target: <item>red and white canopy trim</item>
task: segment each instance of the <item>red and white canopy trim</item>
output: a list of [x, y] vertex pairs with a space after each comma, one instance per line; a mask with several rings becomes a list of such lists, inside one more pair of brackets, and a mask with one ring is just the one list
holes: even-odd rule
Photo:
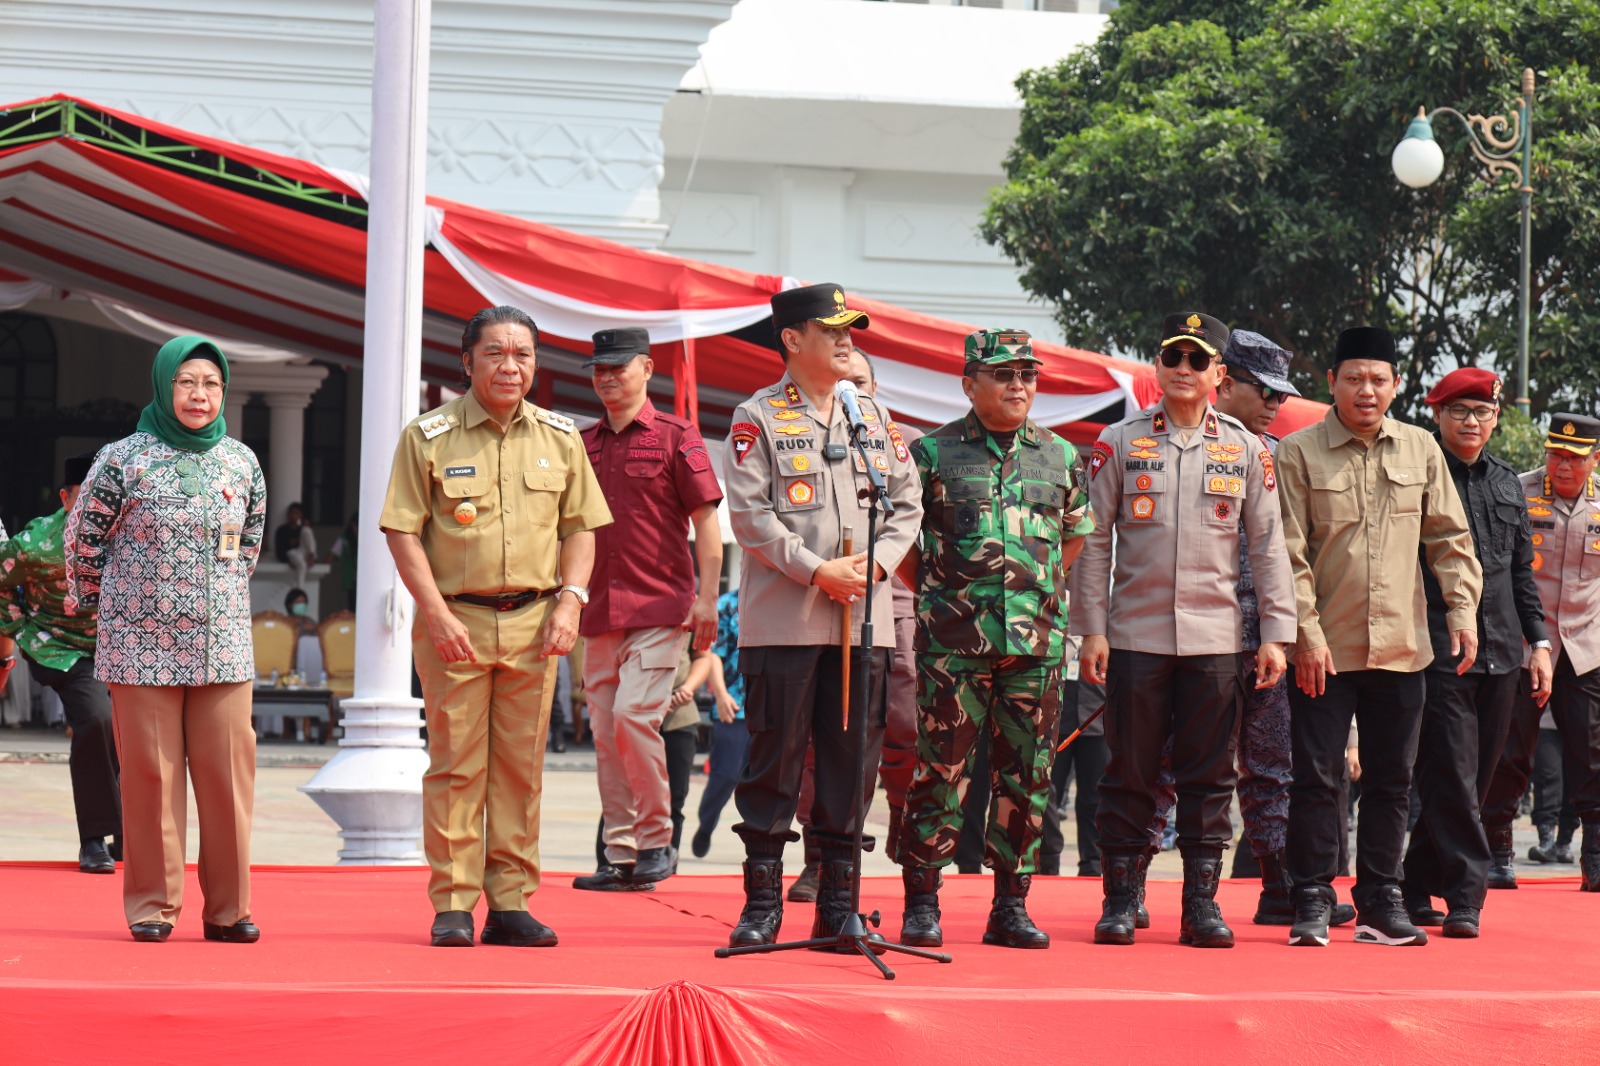
[[[188, 331], [213, 336], [239, 358], [264, 361], [311, 357], [352, 365], [363, 361], [367, 181], [364, 177], [205, 136], [60, 94], [0, 108], [0, 307], [18, 307], [56, 293], [91, 299], [117, 328], [153, 340]], [[511, 303], [528, 311], [541, 327], [542, 361], [537, 400], [581, 415], [599, 410], [580, 363], [598, 330], [634, 324], [650, 329], [662, 400], [703, 421], [707, 435], [722, 435], [733, 405], [784, 372], [767, 327], [770, 295], [801, 282], [642, 250], [430, 196], [425, 226], [423, 359], [425, 377], [442, 384], [456, 381], [463, 321], [487, 304]], [[921, 314], [851, 291], [851, 302], [872, 316], [857, 342], [874, 360], [883, 401], [899, 416], [931, 426], [959, 417], [967, 408], [960, 386], [963, 338], [974, 327]], [[1044, 363], [1033, 417], [1081, 442], [1093, 437], [1102, 423], [1152, 401], [1157, 394], [1152, 366], [1040, 341], [1035, 347]], [[1286, 432], [1321, 418], [1322, 404], [1290, 401], [1273, 429]]]

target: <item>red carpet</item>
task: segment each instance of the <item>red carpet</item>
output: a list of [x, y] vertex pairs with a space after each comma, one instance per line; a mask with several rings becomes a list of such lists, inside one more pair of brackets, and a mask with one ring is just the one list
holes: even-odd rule
[[[1203, 951], [1177, 946], [1178, 884], [1151, 882], [1153, 925], [1133, 948], [1096, 947], [1090, 937], [1099, 904], [1099, 881], [1039, 879], [1029, 909], [1055, 940], [1048, 952], [1011, 951], [979, 944], [990, 888], [987, 877], [951, 877], [942, 898], [950, 965], [889, 955], [898, 980], [883, 982], [866, 960], [808, 952], [718, 960], [741, 901], [737, 878], [680, 876], [650, 894], [591, 894], [570, 889], [570, 874], [549, 877], [532, 910], [562, 936], [557, 949], [432, 950], [425, 943], [430, 914], [422, 869], [258, 868], [253, 910], [265, 933], [254, 947], [202, 941], [198, 886], [190, 869], [189, 910], [166, 945], [134, 944], [121, 924], [120, 877], [90, 877], [64, 864], [0, 864], [0, 1063], [127, 1062], [286, 1066], [313, 1063], [596, 1063], [655, 1064], [848, 1062], [942, 1064], [1008, 1062], [1362, 1064], [1600, 1063], [1600, 896], [1579, 893], [1573, 879], [1526, 882], [1520, 891], [1491, 893], [1483, 938], [1399, 950], [1352, 944], [1346, 928], [1328, 949], [1289, 949], [1284, 930], [1251, 926], [1256, 885], [1226, 882], [1220, 899], [1240, 939], [1232, 951]], [[863, 891], [868, 906], [884, 910], [886, 933], [898, 932], [898, 882], [871, 878]], [[783, 935], [794, 940], [808, 934], [811, 906], [790, 904]]]

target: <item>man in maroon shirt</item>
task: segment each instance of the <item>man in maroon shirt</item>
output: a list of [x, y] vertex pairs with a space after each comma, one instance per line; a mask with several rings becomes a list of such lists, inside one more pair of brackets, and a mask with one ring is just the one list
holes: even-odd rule
[[[717, 629], [716, 603], [723, 551], [716, 511], [722, 495], [699, 431], [688, 421], [657, 411], [646, 394], [653, 367], [645, 328], [621, 328], [594, 333], [594, 356], [585, 363], [607, 415], [583, 433], [587, 454], [616, 521], [598, 532], [591, 595], [579, 627], [585, 640], [584, 683], [597, 758], [597, 773], [605, 831], [605, 862], [594, 875], [575, 878], [574, 888], [624, 892], [666, 879], [673, 871], [671, 804], [664, 743], [659, 730], [669, 706], [686, 629], [696, 651], [709, 648]], [[692, 558], [688, 537], [691, 520], [696, 533]], [[696, 593], [696, 564], [702, 579]]]

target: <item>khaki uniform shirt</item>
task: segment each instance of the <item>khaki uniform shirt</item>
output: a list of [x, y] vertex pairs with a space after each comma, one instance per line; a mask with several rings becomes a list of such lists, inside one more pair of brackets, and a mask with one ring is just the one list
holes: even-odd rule
[[[852, 527], [854, 551], [866, 551], [868, 510], [858, 491], [870, 486], [863, 459], [851, 443], [842, 405], [835, 402], [830, 420], [824, 420], [786, 373], [780, 382], [757, 393], [735, 410], [724, 458], [724, 484], [732, 531], [742, 550], [739, 647], [837, 645], [841, 643], [841, 607], [810, 583], [816, 567], [842, 554], [842, 527]], [[916, 538], [922, 519], [919, 478], [902, 435], [875, 400], [862, 394], [861, 405], [870, 430], [865, 443], [872, 462], [884, 473], [895, 514], [881, 518], [874, 559], [886, 574], [892, 574]], [[873, 599], [874, 647], [895, 646], [891, 592], [887, 581], [875, 585]], [[851, 643], [859, 643], [860, 602], [852, 610]], [[840, 458], [827, 458], [826, 447], [845, 449]]]
[[1564, 649], [1576, 674], [1581, 676], [1600, 666], [1600, 486], [1593, 474], [1580, 498], [1569, 500], [1555, 494], [1543, 470], [1535, 470], [1521, 475], [1534, 544], [1533, 571], [1545, 614], [1547, 636], [1552, 642], [1552, 663]]
[[1105, 635], [1113, 648], [1165, 655], [1231, 654], [1244, 650], [1243, 619], [1236, 590], [1240, 577], [1239, 531], [1245, 531], [1259, 606], [1261, 641], [1287, 643], [1294, 638], [1294, 599], [1281, 527], [1272, 457], [1264, 442], [1235, 419], [1208, 406], [1201, 425], [1180, 445], [1163, 403], [1103, 430], [1091, 453], [1089, 496], [1096, 522], [1073, 569], [1071, 631], [1078, 636]]
[[1378, 669], [1415, 673], [1434, 661], [1418, 557], [1419, 546], [1440, 583], [1449, 630], [1474, 630], [1482, 579], [1466, 516], [1437, 442], [1429, 432], [1385, 417], [1370, 447], [1350, 432], [1331, 407], [1323, 422], [1285, 437], [1277, 451], [1286, 544], [1293, 569], [1299, 618], [1296, 652], [1329, 647], [1336, 671]]
[[550, 589], [559, 585], [559, 542], [572, 534], [608, 525], [613, 520], [572, 420], [523, 402], [504, 434], [470, 392], [414, 420], [401, 432], [380, 523], [381, 529], [418, 535], [441, 595], [488, 595]]

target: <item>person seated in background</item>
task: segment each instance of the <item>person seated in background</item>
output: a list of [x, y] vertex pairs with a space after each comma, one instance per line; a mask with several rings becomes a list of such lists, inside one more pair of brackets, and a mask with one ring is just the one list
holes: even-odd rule
[[274, 553], [277, 560], [293, 567], [296, 575], [296, 584], [302, 586], [306, 585], [309, 568], [317, 561], [317, 550], [314, 532], [306, 521], [302, 504], [296, 502], [289, 504], [286, 513], [286, 522], [278, 527], [274, 534]]
[[299, 636], [315, 635], [318, 627], [317, 620], [310, 615], [308, 594], [302, 589], [295, 586], [287, 592], [285, 598], [285, 613], [289, 615]]

